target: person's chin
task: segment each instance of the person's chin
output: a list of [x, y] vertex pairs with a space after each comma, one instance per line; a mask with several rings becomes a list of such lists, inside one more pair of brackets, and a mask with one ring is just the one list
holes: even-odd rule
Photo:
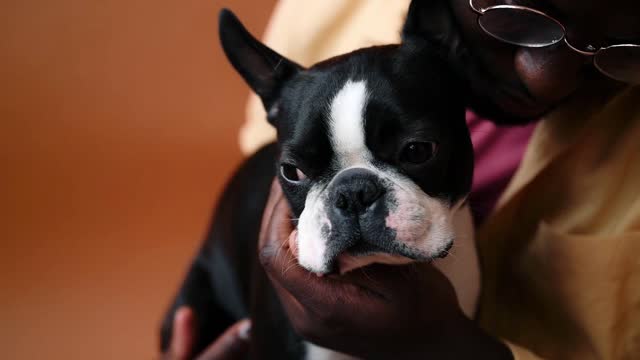
[[476, 61], [469, 66], [466, 74], [470, 82], [472, 95], [470, 100], [472, 109], [481, 116], [488, 118], [498, 125], [524, 125], [538, 120], [545, 115], [555, 107], [552, 103], [533, 97], [523, 83], [513, 79], [506, 80], [487, 71]]
[[524, 125], [538, 120], [552, 110], [555, 106], [548, 104], [534, 101], [533, 99], [516, 96], [503, 92], [491, 94], [493, 96], [476, 97], [471, 107], [477, 113], [481, 116], [489, 119], [498, 125], [503, 125], [507, 126], [514, 125]]
[[478, 56], [467, 56], [462, 67], [469, 82], [471, 93], [471, 108], [481, 115], [491, 120], [498, 125], [524, 125], [538, 120], [550, 112], [566, 99], [560, 99], [553, 101], [534, 96], [527, 86], [514, 74], [501, 72], [487, 67]]
[[502, 116], [505, 120], [506, 123], [523, 124], [532, 122], [538, 120], [547, 114], [553, 109], [553, 105], [537, 102], [530, 100], [523, 100], [508, 96], [502, 96], [502, 97], [495, 99], [495, 103], [502, 111], [504, 115]]

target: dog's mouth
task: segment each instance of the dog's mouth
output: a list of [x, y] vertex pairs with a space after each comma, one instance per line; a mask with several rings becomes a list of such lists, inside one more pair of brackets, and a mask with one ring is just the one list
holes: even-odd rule
[[334, 262], [333, 270], [341, 275], [359, 268], [374, 264], [402, 265], [417, 262], [428, 262], [448, 256], [449, 252], [453, 246], [453, 239], [441, 251], [431, 256], [425, 256], [414, 251], [408, 250], [405, 251], [391, 250], [372, 244], [361, 242], [339, 255]]
[[[337, 274], [342, 275], [354, 270], [374, 264], [401, 265], [417, 262], [429, 262], [441, 258], [445, 258], [453, 246], [454, 240], [452, 240], [440, 251], [430, 256], [426, 256], [405, 247], [391, 249], [381, 246], [363, 241], [359, 241], [354, 245], [348, 248], [329, 261], [328, 271], [316, 274], [320, 276]], [[297, 260], [298, 256], [298, 232], [296, 228], [290, 235], [287, 241], [288, 248]]]

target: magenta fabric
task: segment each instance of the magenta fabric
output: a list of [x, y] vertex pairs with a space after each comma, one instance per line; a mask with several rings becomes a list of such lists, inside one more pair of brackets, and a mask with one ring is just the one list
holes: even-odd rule
[[472, 112], [467, 110], [466, 118], [473, 144], [475, 156], [475, 167], [472, 190], [468, 200], [473, 214], [476, 225], [481, 224], [493, 209], [499, 197], [506, 187], [518, 167], [535, 126], [535, 123], [524, 126], [498, 127], [488, 120], [481, 118]]

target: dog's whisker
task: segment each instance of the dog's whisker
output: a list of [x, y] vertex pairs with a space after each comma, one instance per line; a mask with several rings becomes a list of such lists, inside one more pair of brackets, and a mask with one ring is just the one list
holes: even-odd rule
[[297, 260], [296, 262], [295, 259], [292, 262], [291, 260], [291, 264], [287, 265], [287, 267], [283, 269], [282, 274], [283, 276], [287, 274], [287, 272], [294, 268], [297, 264]]
[[276, 250], [276, 257], [280, 256], [280, 251], [282, 251], [287, 245], [288, 247], [288, 240], [280, 243]]
[[378, 281], [371, 277], [369, 273], [368, 273], [366, 268], [363, 268], [362, 271], [363, 275], [369, 280], [375, 283], [378, 283]]

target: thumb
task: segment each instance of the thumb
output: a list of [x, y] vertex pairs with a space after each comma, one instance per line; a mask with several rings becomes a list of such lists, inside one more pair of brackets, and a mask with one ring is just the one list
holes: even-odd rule
[[248, 353], [251, 327], [251, 321], [247, 318], [236, 323], [227, 329], [222, 335], [217, 338], [215, 342], [208, 347], [205, 351], [196, 358], [198, 360], [223, 360], [244, 359]]
[[193, 311], [184, 305], [175, 312], [173, 322], [173, 331], [168, 352], [163, 359], [170, 360], [186, 360], [191, 353], [194, 342], [194, 316]]

